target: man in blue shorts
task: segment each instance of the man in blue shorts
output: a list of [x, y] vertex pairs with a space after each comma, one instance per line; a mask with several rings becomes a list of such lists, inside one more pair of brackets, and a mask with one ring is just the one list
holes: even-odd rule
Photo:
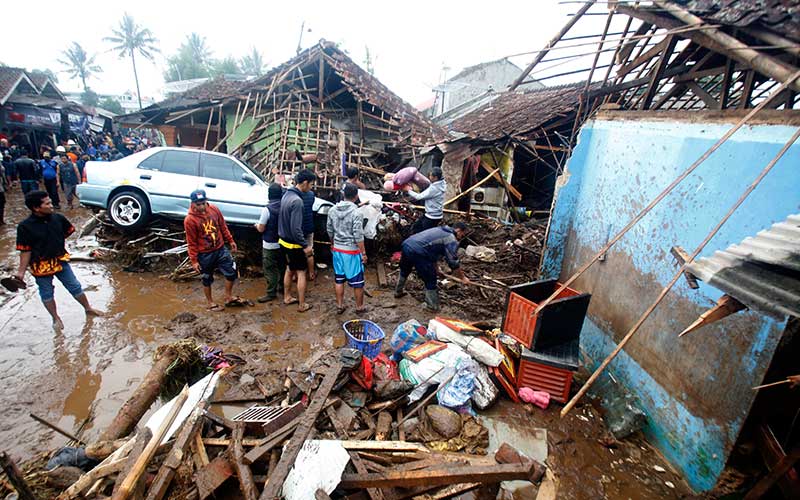
[[334, 208], [328, 213], [327, 230], [332, 243], [332, 251], [335, 279], [335, 286], [338, 314], [343, 313], [346, 309], [343, 303], [345, 281], [353, 288], [356, 304], [356, 313], [361, 313], [365, 311], [364, 302], [364, 265], [367, 261], [364, 244], [363, 225], [363, 218], [358, 209], [356, 202], [358, 198], [358, 188], [353, 184], [347, 183], [343, 189], [344, 200], [336, 204]]

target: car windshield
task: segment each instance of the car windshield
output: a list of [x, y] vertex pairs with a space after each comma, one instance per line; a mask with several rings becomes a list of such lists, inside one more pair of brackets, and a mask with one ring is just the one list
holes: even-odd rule
[[252, 174], [257, 178], [261, 180], [262, 182], [267, 183], [267, 181], [265, 177], [260, 173], [253, 168], [246, 162], [242, 159], [240, 158], [236, 158], [237, 161], [248, 170], [248, 172]]

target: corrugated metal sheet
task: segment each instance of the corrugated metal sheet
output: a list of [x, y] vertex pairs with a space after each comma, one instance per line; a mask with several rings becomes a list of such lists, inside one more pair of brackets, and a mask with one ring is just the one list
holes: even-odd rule
[[739, 244], [735, 244], [722, 251], [715, 252], [711, 257], [698, 259], [688, 266], [688, 270], [699, 278], [732, 296], [750, 308], [768, 315], [781, 318], [787, 315], [800, 316], [800, 215], [790, 215], [787, 220], [776, 224], [752, 237], [747, 238]]

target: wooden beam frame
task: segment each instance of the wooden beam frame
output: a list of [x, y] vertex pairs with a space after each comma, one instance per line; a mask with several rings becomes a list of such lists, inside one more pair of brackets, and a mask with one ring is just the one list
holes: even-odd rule
[[649, 109], [655, 95], [659, 87], [659, 81], [663, 78], [665, 70], [678, 40], [674, 35], [669, 35], [667, 38], [667, 43], [663, 49], [660, 57], [656, 65], [652, 71], [650, 81], [647, 90], [644, 95], [642, 102], [642, 109]]

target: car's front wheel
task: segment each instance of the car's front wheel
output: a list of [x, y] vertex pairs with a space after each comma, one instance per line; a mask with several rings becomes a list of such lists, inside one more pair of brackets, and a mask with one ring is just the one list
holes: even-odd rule
[[148, 221], [150, 215], [150, 211], [148, 203], [144, 196], [137, 192], [133, 191], [123, 191], [114, 195], [109, 205], [109, 213], [114, 224], [123, 229], [128, 230], [134, 230], [144, 226]]

